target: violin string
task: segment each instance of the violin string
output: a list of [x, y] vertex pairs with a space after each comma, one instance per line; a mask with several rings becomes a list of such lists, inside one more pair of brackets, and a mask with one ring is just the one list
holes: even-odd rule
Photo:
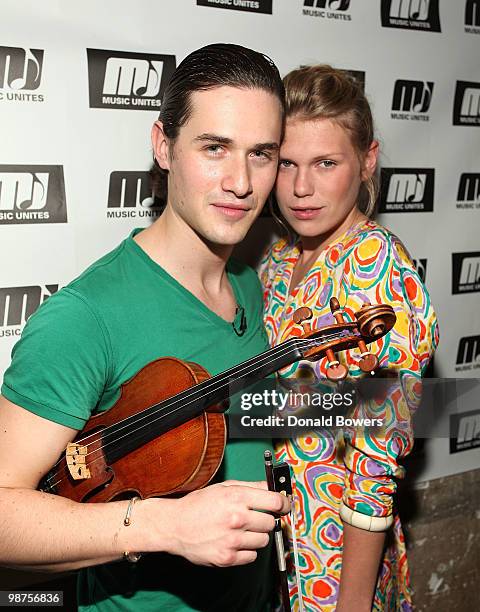
[[[179, 410], [184, 408], [197, 400], [193, 400], [189, 402], [184, 401], [196, 393], [198, 390], [180, 399], [175, 400], [175, 396], [169, 398], [170, 403], [164, 404], [154, 413], [142, 417], [140, 412], [137, 423], [148, 418], [148, 423], [142, 425], [131, 432], [117, 438], [102, 445], [101, 449], [96, 449], [86, 453], [85, 458], [92, 454], [104, 451], [109, 446], [114, 443], [118, 443], [121, 439], [134, 434], [161, 419], [169, 416]], [[329, 341], [334, 338], [338, 338], [345, 333], [345, 329], [343, 332], [331, 334], [326, 334], [316, 339], [314, 338], [310, 339], [294, 338], [283, 343], [282, 349], [286, 349], [279, 352], [275, 355], [275, 359], [297, 349], [299, 344], [305, 349], [314, 346], [319, 346]], [[249, 375], [251, 372], [242, 373], [253, 366], [252, 372], [260, 365], [268, 365], [274, 361], [268, 359], [272, 352], [278, 351], [279, 345], [270, 349], [262, 354], [263, 359], [252, 363], [237, 372], [239, 378]], [[51, 472], [47, 479], [47, 483], [52, 487], [56, 486], [62, 482], [65, 478], [61, 478], [61, 480], [51, 484], [52, 478], [60, 475], [59, 471], [53, 473]], [[85, 438], [76, 442], [76, 443], [87, 447], [93, 443], [85, 445], [84, 441], [96, 435], [92, 434]], [[166, 413], [165, 410], [179, 401], [181, 401], [181, 405]], [[107, 434], [102, 436], [104, 442], [114, 434], [108, 434], [108, 428], [105, 430]], [[228, 372], [238, 369], [238, 365], [223, 373], [223, 378], [227, 377]], [[217, 391], [229, 385], [230, 381], [225, 384], [222, 384], [213, 390]], [[102, 458], [102, 456], [90, 461], [89, 466]], [[126, 424], [114, 433], [116, 434], [130, 425]], [[206, 386], [204, 390], [210, 389], [216, 385], [212, 384]], [[162, 413], [155, 419], [150, 418], [159, 412]], [[53, 467], [52, 470], [61, 462], [62, 456]], [[131, 417], [129, 417], [115, 424], [117, 426]], [[65, 472], [65, 465], [62, 470]], [[145, 412], [148, 408], [141, 411]], [[267, 360], [265, 360], [268, 354]]]
[[[300, 343], [303, 347], [303, 348], [307, 348], [312, 345], [317, 346], [326, 343], [326, 339], [337, 338], [349, 333], [345, 330], [339, 333], [327, 334], [320, 336], [321, 340], [318, 338], [309, 339], [295, 338], [290, 341], [283, 342], [282, 350], [278, 355], [278, 357], [288, 353], [288, 351], [297, 348]], [[101, 452], [108, 446], [114, 443], [127, 436], [129, 436], [137, 432], [147, 426], [149, 426], [158, 420], [167, 416], [184, 407], [192, 403], [183, 401], [195, 393], [191, 393], [190, 395], [183, 398], [181, 398], [181, 405], [177, 408], [167, 413], [163, 414], [166, 407], [168, 408], [172, 403], [161, 406], [157, 411], [163, 413], [156, 419], [151, 420], [150, 417], [156, 414], [155, 412], [150, 415], [145, 416], [138, 420], [144, 420], [145, 418], [149, 418], [148, 423], [125, 435], [112, 441], [102, 445], [101, 449], [97, 449], [88, 453], [86, 453], [85, 458], [90, 455], [96, 452]], [[248, 369], [248, 367], [254, 366], [254, 370], [260, 362], [264, 366], [265, 357], [269, 354], [275, 351], [276, 348], [278, 352], [279, 345], [267, 351], [263, 354], [263, 359], [259, 361], [253, 361], [257, 358], [253, 358], [247, 362], [248, 366], [243, 368], [243, 370]], [[61, 480], [51, 484], [51, 480], [56, 477], [63, 470], [64, 474], [66, 471], [64, 466], [59, 471], [51, 473], [47, 478], [47, 483], [52, 487], [57, 485], [61, 483], [65, 479], [61, 477]], [[102, 454], [96, 459], [92, 460], [89, 465], [91, 465], [102, 458]], [[226, 371], [229, 372], [238, 370], [238, 366]], [[115, 424], [116, 426], [131, 417], [126, 417], [128, 418]], [[107, 432], [107, 435], [103, 437], [103, 442], [109, 437]], [[223, 388], [223, 387], [227, 385], [220, 385], [216, 390]], [[126, 427], [128, 427], [128, 424], [118, 430], [120, 431]], [[92, 434], [83, 440], [91, 437], [96, 434]], [[62, 458], [61, 459], [54, 465], [58, 465]], [[243, 371], [240, 370], [236, 373], [238, 374]], [[209, 388], [214, 385], [210, 385], [206, 387]], [[243, 375], [247, 376], [249, 373]], [[107, 428], [104, 432], [109, 430]], [[225, 373], [223, 373], [225, 379]], [[267, 362], [267, 364], [272, 362]], [[81, 440], [77, 442], [78, 444]]]
[[[216, 383], [223, 383], [233, 372], [239, 378], [247, 376], [252, 372], [244, 374], [245, 371], [253, 366], [253, 372], [259, 365], [263, 366], [268, 365], [274, 361], [269, 359], [272, 352], [277, 352], [274, 359], [286, 355], [291, 350], [295, 349], [299, 343], [303, 344], [302, 348], [307, 348], [312, 345], [317, 346], [324, 344], [326, 340], [336, 339], [341, 337], [341, 333], [328, 334], [314, 339], [293, 338], [261, 354], [262, 360], [255, 357], [241, 364], [227, 370], [218, 375], [220, 379], [216, 376], [206, 380], [205, 383], [210, 382], [202, 388], [202, 392], [214, 390], [215, 391], [223, 388], [227, 385], [223, 384], [215, 388]], [[132, 417], [138, 417], [136, 424], [143, 420], [148, 419], [148, 425], [154, 422], [150, 419], [158, 412], [162, 412], [162, 416], [169, 416], [179, 409], [183, 408], [191, 403], [186, 401], [198, 392], [200, 383], [178, 393], [162, 402], [157, 411], [147, 415], [143, 413], [153, 408], [156, 404], [144, 409], [139, 413], [130, 416], [114, 424], [116, 429], [115, 434], [119, 433], [123, 428], [128, 427], [131, 423], [126, 423], [122, 428], [117, 427]], [[179, 400], [182, 405], [165, 414], [164, 410], [175, 405]], [[77, 441], [76, 443], [86, 447], [85, 441], [96, 434], [91, 435]], [[106, 441], [110, 435], [107, 427], [103, 432], [103, 440]], [[192, 392], [179, 398], [179, 396], [183, 393], [188, 390]], [[243, 365], [243, 369], [237, 369]], [[281, 346], [282, 350], [278, 351]], [[232, 382], [228, 379], [228, 383]]]
[[[264, 364], [263, 359], [254, 362], [260, 356], [256, 356], [248, 360], [242, 364], [238, 364], [221, 373], [217, 376], [211, 377], [203, 382], [219, 382], [212, 380], [219, 377], [223, 378], [230, 375], [230, 373], [235, 372], [241, 365], [248, 367], [253, 364], [269, 365], [272, 362], [268, 361]], [[292, 348], [296, 340], [292, 338], [277, 346], [269, 349], [260, 355], [263, 358], [271, 356], [271, 353], [278, 352], [278, 347], [286, 348], [288, 343], [288, 348]], [[163, 410], [178, 401], [180, 395], [189, 389], [188, 387], [181, 391], [161, 402], [162, 405], [159, 409]], [[190, 387], [191, 393], [181, 398], [181, 400], [185, 400], [198, 391], [198, 386], [204, 383], [198, 383]], [[94, 438], [96, 434], [91, 434], [75, 442], [78, 444], [82, 443], [82, 446], [88, 446], [85, 442], [90, 438]], [[133, 416], [138, 416], [140, 420], [148, 417], [141, 417], [141, 412], [136, 415], [131, 415], [115, 423], [115, 426], [120, 425]], [[214, 385], [210, 384], [206, 384], [204, 390], [209, 389]], [[142, 410], [143, 413], [154, 407], [156, 404]], [[54, 467], [59, 463], [61, 459], [53, 466]], [[284, 354], [281, 351], [279, 355]], [[107, 428], [104, 432], [109, 430]]]
[[[267, 365], [273, 362], [275, 360], [271, 360], [264, 363], [265, 358], [268, 354], [282, 346], [282, 349], [287, 349], [279, 352], [276, 358], [288, 354], [289, 351], [296, 349], [298, 344], [301, 344], [304, 349], [312, 346], [317, 346], [326, 343], [325, 338], [329, 341], [333, 338], [338, 338], [345, 334], [347, 330], [343, 330], [340, 333], [326, 334], [318, 338], [309, 339], [295, 338], [273, 348], [262, 354], [263, 360], [252, 363], [238, 372], [239, 373], [253, 366], [254, 371], [260, 363], [263, 365]], [[139, 431], [161, 419], [166, 417], [183, 408], [196, 400], [186, 403], [183, 401], [195, 393], [191, 393], [190, 395], [183, 398], [181, 398], [181, 405], [168, 413], [164, 413], [165, 408], [167, 408], [180, 400], [177, 400], [171, 404], [164, 404], [155, 412], [150, 415], [143, 416], [137, 421], [148, 419], [149, 422], [128, 433], [107, 443], [102, 445], [101, 449], [96, 449], [85, 454], [85, 458], [95, 453], [101, 453], [108, 446], [114, 443], [118, 443], [118, 441]], [[53, 478], [60, 474], [61, 470], [58, 471], [53, 473], [51, 472], [49, 477], [47, 479], [49, 486], [54, 487], [61, 483], [66, 478], [61, 478], [59, 482], [51, 483], [52, 478]], [[90, 461], [89, 465], [91, 465], [102, 458], [102, 454], [99, 457]], [[159, 412], [161, 412], [160, 416], [155, 419], [149, 418]], [[220, 385], [216, 390], [222, 389], [230, 383], [228, 381], [227, 384]], [[92, 434], [85, 439], [77, 441], [77, 444], [96, 435]], [[109, 436], [108, 432], [107, 435], [103, 436], [103, 441], [106, 441]], [[238, 366], [226, 371], [227, 373], [238, 368]], [[128, 418], [115, 424], [116, 426], [127, 420]], [[120, 431], [129, 425], [128, 424], [118, 430]], [[63, 472], [66, 473], [65, 466], [63, 467]], [[244, 376], [248, 376], [249, 372], [242, 375]], [[138, 415], [132, 415], [135, 416], [140, 416], [144, 410]], [[58, 465], [62, 458], [55, 464]], [[215, 385], [206, 386], [206, 387], [209, 388]], [[89, 446], [90, 444], [85, 445], [83, 443], [82, 446]], [[175, 396], [168, 399], [173, 400]], [[108, 431], [108, 428], [102, 431]]]
[[[164, 413], [164, 410], [179, 401], [178, 399], [170, 403], [164, 404], [155, 412], [149, 415], [141, 416], [143, 412], [153, 407], [153, 406], [144, 410], [136, 415], [132, 415], [115, 424], [115, 426], [119, 425], [133, 416], [139, 416], [137, 423], [148, 418], [148, 422], [128, 434], [115, 439], [102, 445], [101, 449], [96, 449], [83, 455], [86, 458], [92, 454], [100, 452], [112, 444], [117, 442], [127, 436], [131, 435], [152, 424], [158, 420], [172, 414], [178, 410], [197, 400], [193, 400], [185, 403], [183, 400], [187, 399], [195, 393], [192, 393], [181, 399], [181, 405], [168, 413]], [[59, 485], [65, 479], [64, 477], [54, 483], [50, 483], [52, 479], [60, 475], [61, 471], [65, 472], [65, 466], [56, 472], [52, 472], [60, 463], [63, 457], [61, 457], [52, 468], [46, 482], [52, 487]], [[288, 340], [282, 347], [282, 351], [276, 355], [276, 358], [288, 354], [289, 351], [294, 351], [295, 347], [294, 340]], [[97, 434], [92, 434], [83, 439], [76, 441], [76, 444], [80, 444], [87, 447], [95, 443], [96, 440], [88, 444], [83, 444], [87, 439], [95, 437]], [[250, 365], [250, 366], [255, 365], [254, 370], [259, 364], [268, 365], [275, 360], [267, 360], [265, 364], [262, 360]], [[104, 443], [112, 434], [108, 433], [109, 427], [102, 431], [103, 433], [107, 432], [103, 439]], [[149, 417], [153, 416], [159, 412], [163, 413], [158, 418], [153, 420]], [[89, 465], [91, 465], [103, 457], [100, 456], [96, 459], [92, 460]], [[130, 425], [126, 424], [118, 430], [118, 433]], [[171, 398], [168, 398], [167, 402], [173, 399], [183, 392], [180, 392]], [[229, 382], [227, 384], [221, 385], [215, 390], [228, 386]], [[266, 353], [271, 353], [273, 349], [271, 349], [262, 355], [264, 358]], [[212, 385], [205, 387], [209, 390]], [[242, 375], [248, 377], [248, 373]], [[274, 347], [278, 350], [278, 346]]]
[[[179, 399], [183, 402], [199, 391], [197, 386], [204, 384], [202, 391], [209, 390], [220, 380], [235, 374], [241, 373], [250, 366], [267, 365], [273, 362], [269, 360], [272, 353], [278, 353], [278, 357], [284, 354], [283, 350], [279, 351], [280, 348], [294, 348], [300, 343], [310, 345], [318, 345], [325, 342], [318, 343], [319, 339], [323, 341], [340, 338], [342, 335], [337, 332], [320, 336], [320, 338], [292, 338], [278, 345], [267, 350], [259, 356], [256, 356], [221, 373], [189, 388], [183, 390], [168, 398], [161, 403], [159, 410], [163, 410], [175, 404]], [[145, 412], [157, 405], [155, 404], [144, 409], [136, 415], [131, 415], [114, 424], [116, 427], [134, 416], [138, 416], [138, 422], [143, 419], [151, 417], [152, 415], [141, 416], [142, 412]], [[84, 446], [89, 446], [85, 443], [90, 438], [94, 437], [96, 434], [89, 435], [75, 442]], [[192, 392], [180, 398], [178, 397], [188, 389]], [[108, 436], [108, 428], [103, 431], [107, 433], [104, 439]], [[237, 370], [243, 365], [243, 370]], [[53, 467], [59, 463], [60, 459]], [[258, 359], [261, 355], [262, 359]], [[186, 404], [182, 403], [182, 407]], [[128, 422], [125, 426], [129, 426]]]

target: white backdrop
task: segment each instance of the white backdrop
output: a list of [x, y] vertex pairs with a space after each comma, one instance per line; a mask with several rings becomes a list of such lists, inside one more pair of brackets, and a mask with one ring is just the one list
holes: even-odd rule
[[[125, 0], [62, 2], [55, 0], [3, 0], [0, 27], [0, 259], [0, 373], [8, 366], [12, 348], [26, 319], [45, 298], [122, 240], [134, 226], [147, 226], [155, 212], [144, 173], [151, 165], [150, 127], [157, 116], [163, 87], [170, 71], [193, 49], [214, 42], [235, 42], [270, 54], [283, 74], [301, 64], [327, 62], [344, 69], [363, 72], [382, 148], [383, 192], [380, 221], [402, 238], [423, 271], [440, 321], [441, 341], [434, 363], [437, 377], [473, 377], [480, 373], [480, 239], [478, 233], [480, 210], [480, 0], [209, 0], [147, 0], [134, 4]], [[470, 469], [480, 465], [480, 447], [450, 454], [448, 439], [436, 439], [429, 444], [429, 459], [420, 480]], [[480, 409], [469, 423], [467, 446], [475, 446], [480, 436]]]

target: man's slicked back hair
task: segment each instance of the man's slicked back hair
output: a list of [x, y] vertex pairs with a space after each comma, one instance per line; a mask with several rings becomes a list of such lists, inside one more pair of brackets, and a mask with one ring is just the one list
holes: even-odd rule
[[192, 111], [191, 94], [197, 91], [205, 91], [216, 87], [227, 86], [249, 89], [261, 89], [271, 93], [277, 97], [283, 111], [285, 107], [285, 95], [283, 83], [277, 68], [271, 59], [263, 54], [239, 45], [222, 43], [216, 43], [201, 48], [191, 53], [179, 64], [168, 83], [163, 96], [159, 119], [163, 123], [165, 135], [174, 141], [177, 136], [179, 128], [187, 122]]

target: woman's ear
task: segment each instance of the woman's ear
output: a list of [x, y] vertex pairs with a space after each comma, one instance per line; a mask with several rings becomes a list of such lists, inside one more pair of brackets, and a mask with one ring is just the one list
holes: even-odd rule
[[361, 176], [362, 181], [368, 180], [374, 173], [376, 168], [378, 156], [379, 148], [379, 144], [377, 140], [373, 140], [365, 156]]
[[157, 121], [152, 125], [151, 137], [154, 156], [161, 169], [170, 170], [169, 161], [170, 159], [169, 152], [171, 145], [170, 141], [165, 134], [162, 121]]

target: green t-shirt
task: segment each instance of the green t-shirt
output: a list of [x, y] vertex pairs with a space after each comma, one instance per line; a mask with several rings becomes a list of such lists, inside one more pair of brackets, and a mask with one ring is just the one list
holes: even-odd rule
[[[245, 308], [247, 328], [243, 336], [237, 335], [231, 325], [210, 310], [151, 259], [132, 239], [137, 230], [113, 251], [96, 262], [79, 277], [47, 300], [27, 322], [20, 341], [14, 346], [12, 364], [5, 373], [2, 394], [11, 401], [49, 420], [81, 430], [91, 414], [111, 408], [118, 398], [120, 386], [151, 361], [163, 356], [172, 356], [200, 364], [213, 375], [264, 351], [268, 345], [262, 322], [262, 303], [259, 283], [253, 270], [231, 259], [227, 266], [228, 276], [238, 303]], [[267, 608], [271, 590], [270, 571], [270, 548], [260, 552], [256, 563], [232, 568], [210, 568], [193, 565], [183, 558], [164, 554], [146, 554], [137, 565], [123, 562], [94, 567], [80, 572], [79, 605], [81, 610], [168, 611], [200, 610], [231, 611], [263, 610]], [[263, 451], [271, 445], [271, 441], [253, 440], [232, 440], [227, 443], [224, 460], [215, 480], [235, 479], [251, 481], [264, 479]]]

